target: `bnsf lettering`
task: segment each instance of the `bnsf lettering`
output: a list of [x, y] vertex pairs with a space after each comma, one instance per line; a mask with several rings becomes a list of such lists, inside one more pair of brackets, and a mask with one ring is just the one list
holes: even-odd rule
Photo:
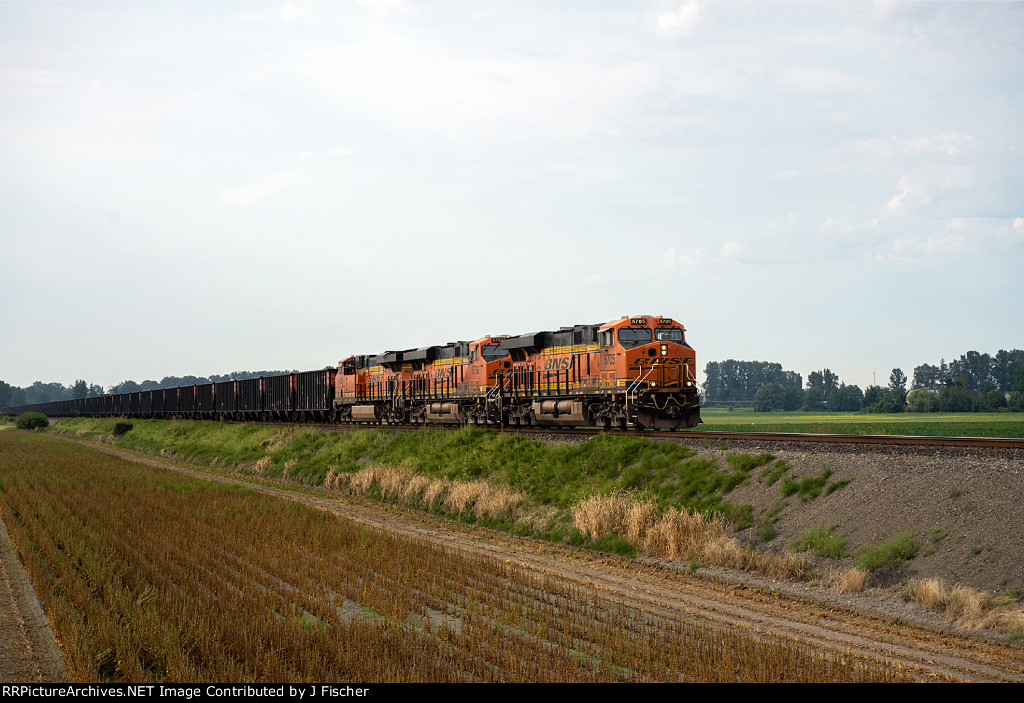
[[572, 366], [572, 357], [566, 357], [568, 358], [556, 359], [547, 359], [545, 362], [545, 370], [569, 370]]
[[629, 368], [634, 371], [644, 365], [661, 366], [669, 366], [687, 363], [692, 363], [692, 360], [687, 358], [676, 358], [654, 357], [652, 358], [639, 358], [633, 361]]

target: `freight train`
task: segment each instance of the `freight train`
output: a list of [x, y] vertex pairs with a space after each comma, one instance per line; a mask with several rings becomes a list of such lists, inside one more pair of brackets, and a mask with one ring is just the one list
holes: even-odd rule
[[673, 429], [693, 427], [700, 423], [700, 399], [695, 377], [695, 352], [685, 340], [685, 327], [671, 318], [647, 315], [622, 318], [602, 324], [586, 324], [514, 336], [489, 334], [477, 340], [343, 358], [337, 366], [313, 371], [102, 396], [1, 409], [5, 412], [39, 411], [51, 416], [100, 416], [385, 424], [468, 424], [498, 426], [540, 426]]

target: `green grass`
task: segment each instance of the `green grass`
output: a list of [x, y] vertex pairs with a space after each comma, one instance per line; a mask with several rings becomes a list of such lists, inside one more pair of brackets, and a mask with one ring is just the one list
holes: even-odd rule
[[917, 534], [908, 531], [899, 534], [894, 539], [886, 541], [879, 541], [863, 548], [855, 560], [855, 565], [870, 571], [886, 566], [897, 568], [905, 561], [912, 559], [916, 556], [920, 547], [920, 539]]
[[778, 520], [782, 511], [786, 506], [786, 502], [780, 498], [769, 508], [764, 510], [761, 517], [756, 526], [758, 537], [762, 542], [768, 542], [775, 538], [778, 534], [775, 524]]
[[773, 486], [782, 477], [791, 470], [791, 465], [787, 460], [779, 459], [769, 466], [766, 465], [758, 475], [758, 480], [769, 486]]
[[825, 466], [819, 475], [806, 477], [798, 480], [790, 475], [783, 476], [778, 488], [779, 492], [783, 497], [788, 497], [796, 493], [802, 502], [807, 502], [819, 496], [828, 479], [832, 474], [831, 468]]
[[721, 408], [704, 408], [701, 412], [704, 423], [693, 432], [709, 431], [736, 432], [740, 431], [842, 434], [879, 434], [925, 436], [963, 436], [1024, 438], [1024, 413], [910, 413], [882, 414], [810, 412], [757, 413], [749, 410], [731, 411]]
[[817, 524], [809, 526], [802, 531], [799, 538], [790, 542], [790, 549], [795, 552], [810, 551], [819, 556], [835, 559], [840, 559], [847, 556], [845, 536], [835, 532], [837, 526], [833, 525], [828, 526]]
[[263, 473], [271, 478], [287, 475], [290, 480], [313, 486], [322, 484], [328, 473], [354, 473], [370, 463], [408, 468], [427, 477], [469, 481], [483, 479], [506, 485], [529, 496], [537, 504], [567, 510], [590, 494], [632, 490], [653, 497], [661, 507], [684, 507], [698, 511], [718, 510], [743, 527], [751, 522], [751, 507], [731, 504], [725, 497], [772, 457], [733, 453], [715, 459], [699, 458], [685, 445], [642, 438], [599, 435], [580, 443], [548, 443], [518, 435], [471, 427], [454, 430], [424, 429], [407, 433], [376, 429], [339, 432], [308, 428], [187, 421], [134, 420], [132, 429], [114, 438], [115, 419], [63, 419], [50, 430], [67, 436], [106, 441], [125, 448], [207, 466], [251, 470], [259, 460], [269, 464]]

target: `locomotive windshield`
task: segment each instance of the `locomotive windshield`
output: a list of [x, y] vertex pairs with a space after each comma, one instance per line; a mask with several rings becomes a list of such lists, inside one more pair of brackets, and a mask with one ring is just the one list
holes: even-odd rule
[[683, 332], [679, 329], [657, 329], [655, 332], [655, 339], [658, 341], [662, 341], [683, 342]]
[[490, 361], [508, 356], [508, 350], [502, 348], [498, 345], [481, 345], [481, 352], [485, 359], [485, 360]]
[[652, 332], [649, 328], [621, 328], [618, 333], [618, 339], [624, 348], [630, 348], [636, 345], [652, 341], [653, 337]]

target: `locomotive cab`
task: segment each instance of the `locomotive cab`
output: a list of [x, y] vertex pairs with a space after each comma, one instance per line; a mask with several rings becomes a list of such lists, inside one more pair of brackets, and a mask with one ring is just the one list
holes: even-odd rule
[[685, 342], [685, 327], [671, 319], [658, 316], [634, 316], [610, 323], [600, 329], [602, 376], [615, 381], [615, 389], [623, 394], [626, 407], [625, 416], [627, 424], [664, 429], [695, 426], [701, 422], [699, 414], [699, 396], [695, 378], [695, 355], [693, 349]]

